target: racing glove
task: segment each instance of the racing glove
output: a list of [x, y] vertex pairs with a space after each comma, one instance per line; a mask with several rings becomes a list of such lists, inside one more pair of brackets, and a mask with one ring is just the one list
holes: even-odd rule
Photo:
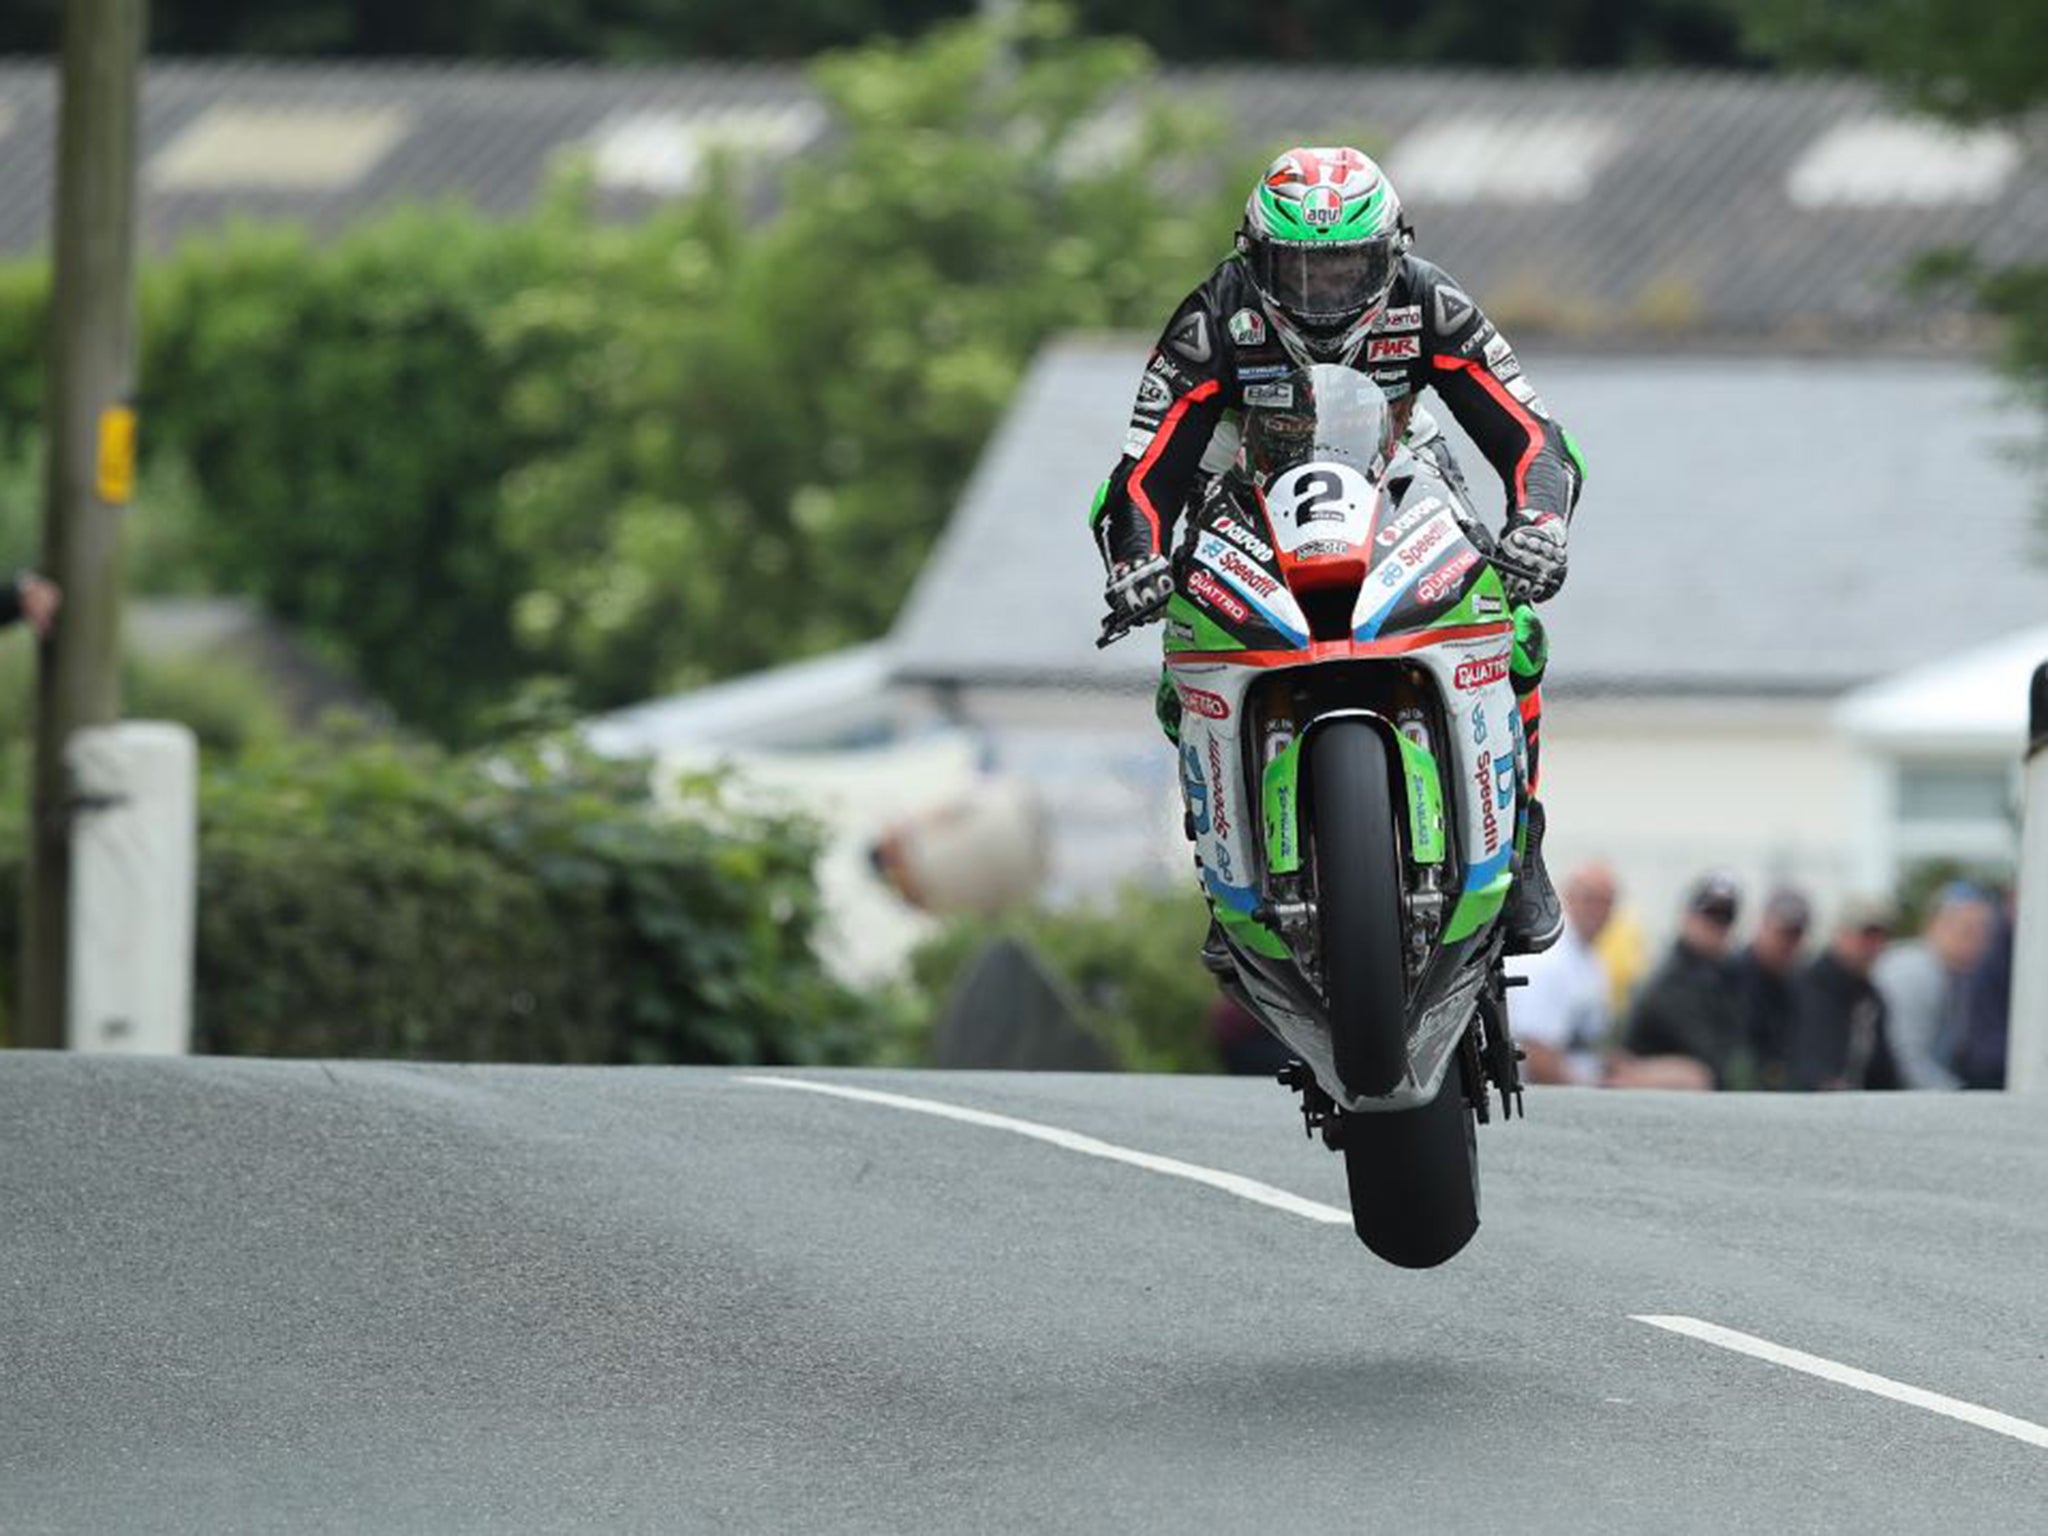
[[1524, 510], [1511, 515], [1494, 551], [1493, 562], [1501, 573], [1511, 601], [1536, 603], [1548, 600], [1562, 587], [1567, 571], [1566, 520], [1554, 511], [1531, 516]]
[[1161, 615], [1174, 591], [1174, 583], [1168, 560], [1156, 555], [1141, 563], [1119, 562], [1113, 567], [1105, 592], [1105, 599], [1118, 628], [1129, 628], [1152, 621]]

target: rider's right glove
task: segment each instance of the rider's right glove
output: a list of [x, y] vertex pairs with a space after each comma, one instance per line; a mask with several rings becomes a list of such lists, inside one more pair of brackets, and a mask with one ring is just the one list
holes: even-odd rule
[[1531, 518], [1525, 512], [1512, 514], [1493, 554], [1493, 563], [1501, 572], [1511, 601], [1540, 603], [1555, 595], [1564, 582], [1567, 567], [1565, 518], [1551, 511]]
[[1174, 583], [1168, 561], [1163, 556], [1154, 556], [1141, 563], [1120, 562], [1113, 569], [1105, 590], [1105, 599], [1120, 627], [1132, 627], [1152, 621], [1160, 616], [1174, 592]]

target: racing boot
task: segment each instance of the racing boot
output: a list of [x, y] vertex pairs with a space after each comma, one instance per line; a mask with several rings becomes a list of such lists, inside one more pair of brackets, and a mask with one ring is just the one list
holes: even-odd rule
[[1212, 914], [1207, 934], [1201, 948], [1201, 961], [1205, 969], [1218, 978], [1228, 978], [1234, 974], [1234, 968], [1220, 923]]
[[1528, 804], [1523, 834], [1513, 862], [1514, 879], [1508, 896], [1506, 954], [1537, 954], [1550, 948], [1561, 935], [1564, 923], [1562, 906], [1547, 871], [1542, 852], [1545, 818], [1542, 803], [1532, 797]]

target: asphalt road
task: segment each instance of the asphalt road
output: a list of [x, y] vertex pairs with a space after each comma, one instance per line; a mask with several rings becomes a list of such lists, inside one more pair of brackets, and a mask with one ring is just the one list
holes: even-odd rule
[[[1442, 1270], [1412, 1275], [1376, 1263], [1343, 1226], [1003, 1129], [746, 1081], [743, 1074], [12, 1057], [0, 1058], [0, 1530], [21, 1531], [1095, 1531], [1778, 1530], [2021, 1531], [2048, 1519], [2048, 1448], [1631, 1320], [1642, 1313], [1691, 1316], [2031, 1423], [2048, 1426], [2048, 1113], [1989, 1096], [1760, 1099], [1533, 1092], [1527, 1121], [1483, 1130], [1484, 1223], [1472, 1247]], [[1302, 1140], [1286, 1093], [1261, 1081], [837, 1073], [813, 1081], [900, 1092], [1030, 1120], [1343, 1205], [1339, 1160]]]

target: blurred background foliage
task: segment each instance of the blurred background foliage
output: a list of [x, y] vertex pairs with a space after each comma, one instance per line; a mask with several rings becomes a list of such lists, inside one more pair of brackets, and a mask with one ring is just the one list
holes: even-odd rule
[[[277, 618], [324, 641], [406, 722], [450, 742], [475, 739], [484, 714], [519, 684], [560, 678], [574, 707], [598, 710], [874, 636], [887, 624], [1032, 351], [1052, 331], [1144, 324], [1222, 252], [1231, 221], [1216, 129], [1147, 94], [1148, 55], [1137, 44], [1074, 37], [1058, 11], [1032, 9], [1005, 30], [950, 26], [915, 44], [882, 43], [825, 61], [816, 72], [844, 130], [769, 185], [746, 162], [726, 161], [701, 192], [634, 226], [600, 222], [573, 174], [535, 217], [504, 224], [459, 207], [405, 211], [319, 242], [293, 229], [238, 227], [153, 265], [144, 282], [143, 405], [149, 471], [193, 492], [178, 547], [219, 589], [256, 596]], [[14, 468], [32, 412], [43, 283], [21, 268], [0, 275], [0, 378], [8, 382]], [[1126, 130], [1083, 137], [1081, 125], [1114, 93], [1135, 92]], [[0, 499], [32, 504], [19, 472]]]
[[[195, 1017], [196, 1049], [234, 1054], [598, 1063], [841, 1063], [900, 1059], [907, 1051], [906, 1017], [894, 993], [854, 994], [824, 973], [811, 944], [819, 913], [815, 829], [799, 819], [739, 811], [705, 783], [656, 813], [644, 764], [598, 761], [555, 741], [468, 756], [343, 733], [293, 744], [270, 741], [210, 762], [201, 797]], [[22, 848], [18, 822], [0, 834], [0, 995], [13, 995]]]
[[[226, 53], [692, 61], [708, 57], [793, 59], [878, 36], [904, 37], [993, 6], [971, 0], [760, 0], [743, 8], [724, 0], [494, 0], [488, 4], [408, 6], [385, 0], [151, 0], [152, 47], [178, 55]], [[1648, 63], [1728, 65], [1746, 58], [1737, 23], [1717, 0], [1525, 0], [1509, 8], [1490, 0], [1441, 0], [1427, 7], [1389, 0], [1270, 0], [1257, 6], [1218, 0], [1081, 0], [1078, 10], [1090, 32], [1134, 35], [1165, 56], [1181, 59], [1257, 58], [1303, 62], [1360, 61], [1590, 66]], [[0, 51], [49, 49], [61, 0], [15, 0], [0, 23]]]

